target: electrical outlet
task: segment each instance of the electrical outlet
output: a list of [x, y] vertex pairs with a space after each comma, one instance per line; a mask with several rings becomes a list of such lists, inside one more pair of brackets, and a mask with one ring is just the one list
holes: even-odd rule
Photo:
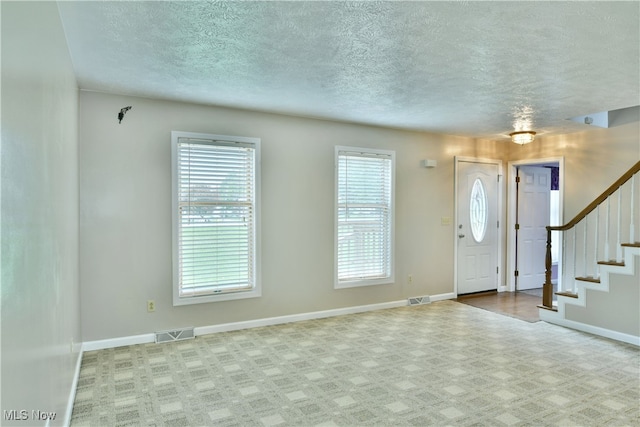
[[410, 275], [408, 275], [408, 279], [407, 280], [408, 284], [412, 284], [413, 282], [413, 277], [410, 273]]
[[155, 310], [155, 301], [153, 300], [148, 300], [147, 303], [147, 311], [150, 312], [154, 312]]

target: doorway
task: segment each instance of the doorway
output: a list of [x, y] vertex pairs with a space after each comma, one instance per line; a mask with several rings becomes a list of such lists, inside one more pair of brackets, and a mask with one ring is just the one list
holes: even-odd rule
[[500, 269], [500, 240], [499, 236], [501, 188], [501, 161], [494, 160], [455, 157], [456, 194], [455, 251], [456, 266], [455, 270], [456, 294], [459, 295], [498, 290]]
[[517, 189], [516, 216], [516, 290], [520, 291], [541, 288], [545, 280], [545, 266], [547, 233], [546, 226], [550, 224], [551, 180], [552, 168], [545, 166], [527, 166], [516, 167], [517, 178], [516, 185]]
[[[564, 158], [553, 158], [537, 159], [509, 162], [507, 184], [508, 209], [507, 230], [507, 286], [509, 291], [522, 291], [533, 294], [537, 292], [541, 295], [541, 289], [545, 279], [546, 225], [559, 225], [563, 218], [562, 209], [564, 174]], [[552, 235], [552, 265], [554, 282], [562, 277], [562, 250], [558, 235], [556, 231]]]

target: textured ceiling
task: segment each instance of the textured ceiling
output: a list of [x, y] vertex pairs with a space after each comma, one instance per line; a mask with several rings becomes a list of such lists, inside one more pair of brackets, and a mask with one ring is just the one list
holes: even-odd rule
[[545, 134], [564, 133], [587, 129], [587, 125], [571, 122], [567, 118], [640, 104], [640, 2], [181, 2], [59, 2], [59, 7], [79, 85], [83, 89], [267, 111], [481, 138], [504, 139], [509, 132], [526, 128]]

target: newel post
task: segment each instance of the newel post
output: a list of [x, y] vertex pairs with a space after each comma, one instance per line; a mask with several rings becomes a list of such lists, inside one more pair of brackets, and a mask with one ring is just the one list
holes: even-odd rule
[[552, 297], [553, 287], [551, 281], [552, 268], [551, 241], [551, 230], [549, 226], [547, 226], [547, 242], [546, 246], [545, 269], [545, 282], [543, 285], [543, 296], [542, 305], [548, 308], [552, 308]]

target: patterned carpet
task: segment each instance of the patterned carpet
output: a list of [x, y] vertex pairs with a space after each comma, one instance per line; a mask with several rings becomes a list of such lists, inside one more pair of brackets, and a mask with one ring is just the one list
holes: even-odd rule
[[452, 301], [442, 301], [427, 305], [400, 308], [203, 336], [183, 342], [140, 345], [89, 352], [84, 354], [71, 426], [190, 426], [194, 425], [237, 426], [445, 426], [514, 426], [640, 426], [640, 352], [639, 348], [541, 322], [529, 323]]

